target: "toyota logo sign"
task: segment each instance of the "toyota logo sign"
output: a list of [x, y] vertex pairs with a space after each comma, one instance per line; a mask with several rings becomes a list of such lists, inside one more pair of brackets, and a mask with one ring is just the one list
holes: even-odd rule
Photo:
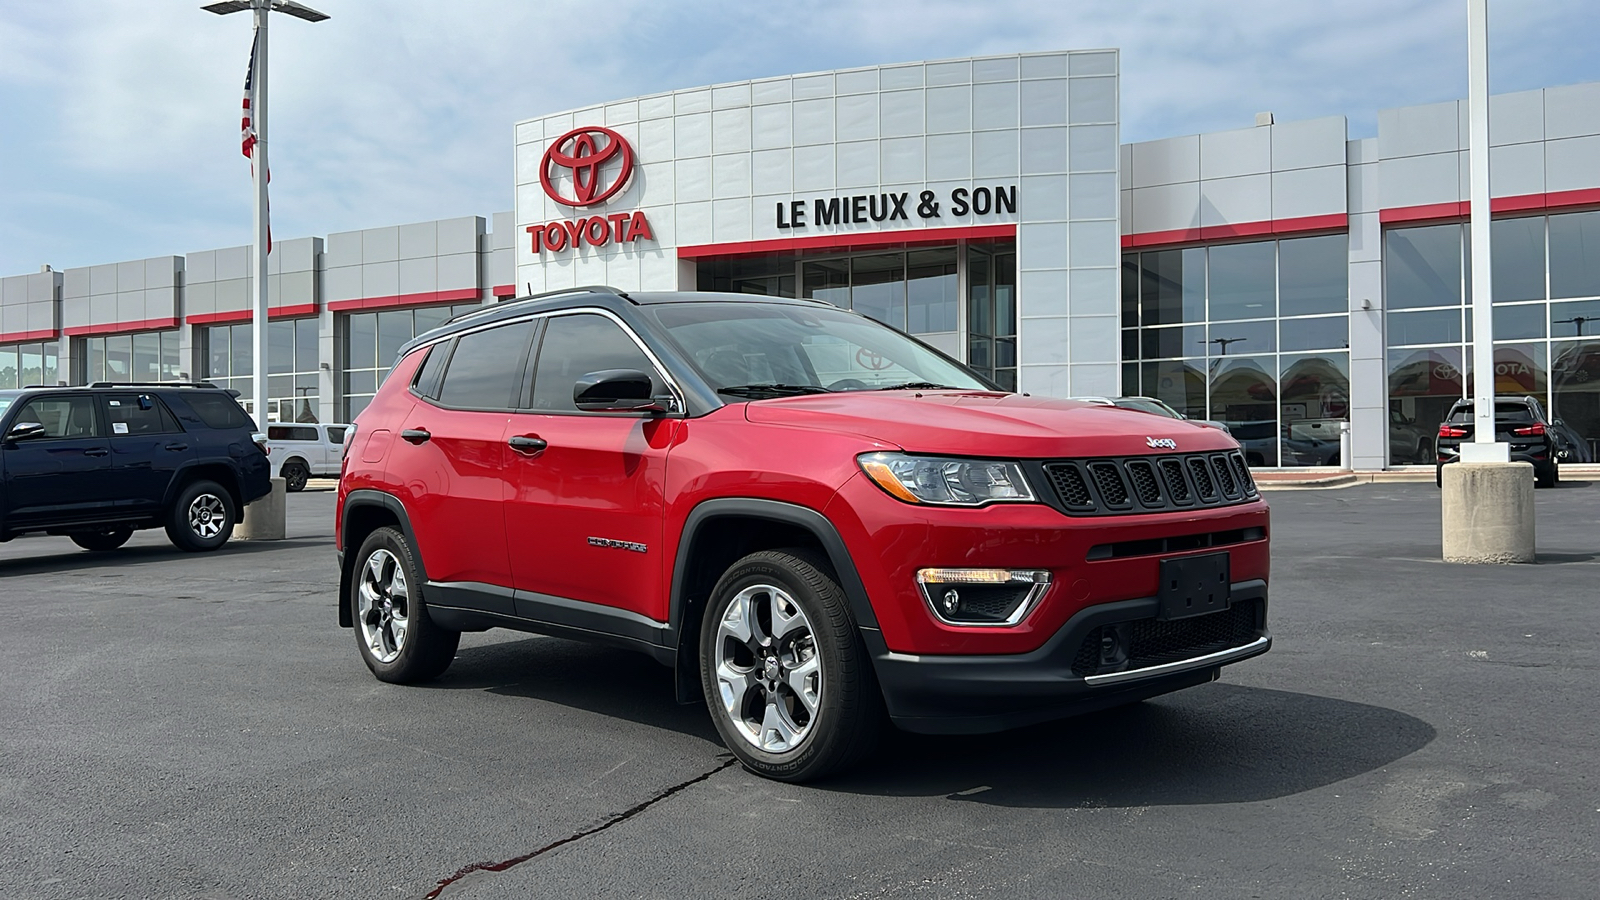
[[[541, 183], [546, 194], [557, 202], [567, 206], [584, 207], [603, 203], [626, 187], [632, 174], [634, 159], [633, 149], [621, 135], [610, 129], [597, 126], [575, 128], [551, 143], [541, 159], [539, 173]], [[570, 190], [570, 196], [562, 194], [562, 190]]]

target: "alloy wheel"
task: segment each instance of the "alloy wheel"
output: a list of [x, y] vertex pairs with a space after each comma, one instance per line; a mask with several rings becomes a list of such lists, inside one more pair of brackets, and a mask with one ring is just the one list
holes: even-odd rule
[[227, 517], [226, 507], [220, 497], [209, 493], [202, 493], [193, 500], [188, 509], [187, 519], [192, 532], [198, 537], [209, 540], [216, 537], [221, 533]]
[[729, 603], [718, 625], [714, 657], [715, 673], [721, 703], [739, 735], [753, 747], [775, 755], [797, 749], [810, 733], [819, 708], [823, 690], [822, 661], [810, 621], [792, 596], [777, 585], [759, 584], [742, 589]]
[[404, 648], [409, 623], [410, 605], [409, 589], [404, 569], [395, 555], [381, 547], [371, 554], [363, 567], [358, 592], [358, 617], [366, 647], [376, 661], [385, 664], [393, 662]]

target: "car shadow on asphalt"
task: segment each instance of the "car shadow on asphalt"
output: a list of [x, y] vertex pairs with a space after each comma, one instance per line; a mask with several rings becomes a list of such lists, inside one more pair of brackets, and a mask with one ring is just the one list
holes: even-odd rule
[[554, 638], [536, 637], [462, 649], [444, 676], [426, 685], [430, 689], [479, 690], [506, 696], [530, 698], [698, 737], [716, 743], [720, 739], [702, 704], [679, 705], [675, 700], [674, 673], [642, 653]]
[[[1434, 728], [1416, 717], [1390, 709], [1309, 694], [1219, 683], [1212, 683], [1117, 709], [996, 734], [965, 736], [888, 735], [878, 753], [854, 771], [815, 785], [823, 790], [889, 796], [946, 796], [955, 801], [1032, 808], [1128, 807], [1261, 801], [1312, 790], [1383, 767], [1426, 746], [1437, 736]], [[719, 742], [703, 704], [679, 705], [674, 700], [673, 672], [639, 653], [548, 638], [532, 638], [463, 649], [446, 675], [429, 685], [435, 689], [480, 690], [563, 705]]]
[[0, 559], [0, 577], [113, 568], [178, 559], [203, 559], [255, 554], [279, 549], [312, 547], [331, 549], [331, 541], [326, 538], [289, 539], [278, 541], [231, 541], [212, 553], [189, 553], [166, 544], [126, 546], [114, 551], [92, 552], [78, 549], [63, 538], [58, 543], [52, 539], [49, 547], [36, 555]]
[[1120, 708], [1017, 730], [987, 735], [931, 737], [895, 733], [874, 762], [823, 786], [832, 790], [896, 796], [945, 796], [954, 801], [1029, 808], [1131, 808], [1147, 806], [1255, 802], [1306, 792], [1378, 769], [1425, 747], [1437, 735], [1434, 728], [1420, 719], [1391, 709], [1309, 694], [1214, 683]]

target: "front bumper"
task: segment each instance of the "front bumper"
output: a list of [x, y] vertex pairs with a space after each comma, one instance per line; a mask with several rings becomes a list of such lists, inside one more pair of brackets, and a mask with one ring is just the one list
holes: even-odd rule
[[1075, 614], [1040, 647], [1029, 653], [1000, 655], [916, 655], [889, 651], [876, 631], [864, 630], [889, 712], [897, 727], [918, 733], [977, 733], [998, 731], [1112, 707], [1216, 679], [1221, 666], [1266, 653], [1272, 642], [1266, 627], [1267, 587], [1262, 579], [1233, 583], [1229, 610], [1166, 624], [1199, 623], [1220, 616], [1234, 616], [1239, 626], [1229, 636], [1195, 646], [1192, 655], [1167, 653], [1147, 661], [1132, 660], [1119, 671], [1088, 673], [1085, 668], [1086, 643], [1106, 626], [1154, 622], [1160, 606], [1156, 597], [1093, 605]]

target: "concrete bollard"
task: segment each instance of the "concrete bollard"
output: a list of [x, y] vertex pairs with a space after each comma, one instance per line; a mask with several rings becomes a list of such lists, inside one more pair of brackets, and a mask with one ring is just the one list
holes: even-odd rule
[[234, 534], [235, 539], [253, 541], [285, 540], [286, 536], [286, 480], [275, 476], [271, 481], [271, 491], [247, 505], [241, 521]]
[[1492, 463], [1452, 463], [1442, 468], [1443, 557], [1446, 562], [1508, 564], [1535, 562], [1534, 474], [1532, 465], [1524, 462]]

